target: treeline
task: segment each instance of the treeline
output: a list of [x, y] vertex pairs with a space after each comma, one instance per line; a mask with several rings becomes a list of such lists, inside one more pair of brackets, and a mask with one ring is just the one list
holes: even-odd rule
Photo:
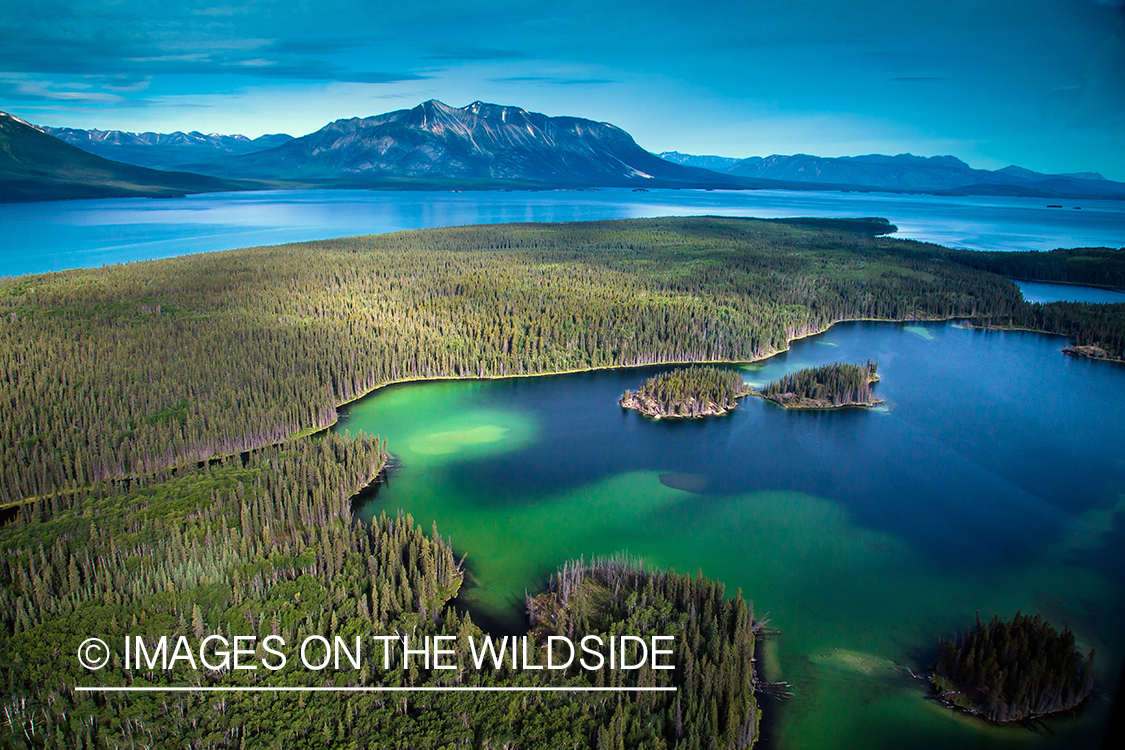
[[1044, 304], [1027, 304], [1008, 315], [990, 316], [977, 321], [987, 326], [1013, 327], [1062, 334], [1078, 345], [1095, 345], [1105, 350], [1112, 359], [1125, 360], [1125, 303], [1107, 304], [1090, 304], [1071, 302], [1055, 302]]
[[761, 393], [764, 397], [790, 407], [838, 407], [852, 405], [871, 405], [875, 400], [872, 384], [878, 380], [877, 370], [878, 362], [869, 359], [864, 365], [835, 363], [812, 368], [806, 368], [790, 373], [767, 385]]
[[552, 578], [547, 592], [526, 600], [533, 634], [543, 640], [552, 635], [575, 639], [593, 633], [608, 635], [675, 635], [674, 670], [641, 669], [636, 681], [643, 686], [675, 686], [676, 692], [648, 694], [640, 706], [641, 713], [629, 715], [624, 747], [714, 747], [746, 749], [757, 739], [760, 714], [754, 698], [755, 679], [754, 666], [755, 624], [752, 610], [739, 591], [733, 599], [725, 599], [723, 585], [698, 576], [646, 571], [640, 561], [617, 555], [611, 558], [568, 562]]
[[1057, 249], [1048, 252], [1032, 251], [1022, 252], [982, 251], [950, 251], [950, 258], [963, 265], [1022, 280], [1077, 284], [1125, 289], [1125, 248], [1102, 248], [1087, 248]]
[[1093, 651], [1086, 657], [1076, 648], [1074, 634], [1068, 629], [1059, 632], [1038, 616], [1030, 617], [1017, 613], [1011, 622], [1002, 621], [997, 617], [987, 624], [982, 624], [978, 613], [976, 625], [955, 641], [941, 640], [936, 660], [932, 665], [932, 683], [942, 698], [957, 707], [997, 722], [1017, 721], [1071, 709], [1087, 699], [1093, 688]]
[[721, 414], [735, 407], [738, 399], [750, 392], [738, 371], [710, 366], [692, 366], [663, 372], [647, 379], [636, 392], [625, 391], [620, 401], [621, 405], [655, 416], [694, 417], [710, 414]]

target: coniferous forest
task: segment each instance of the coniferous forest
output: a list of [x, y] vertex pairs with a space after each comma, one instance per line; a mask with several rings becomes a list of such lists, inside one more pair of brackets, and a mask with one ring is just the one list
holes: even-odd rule
[[687, 746], [699, 746], [708, 738], [722, 746], [743, 749], [751, 747], [757, 737], [759, 715], [754, 696], [754, 646], [757, 629], [752, 608], [738, 591], [733, 599], [724, 599], [724, 585], [701, 577], [645, 570], [639, 561], [622, 556], [605, 559], [571, 561], [558, 570], [545, 593], [528, 598], [528, 612], [533, 634], [542, 641], [553, 635], [572, 638], [583, 633], [630, 634], [654, 632], [676, 636], [675, 670], [650, 670], [644, 677], [653, 684], [677, 686], [678, 692], [658, 694], [646, 708], [654, 735], [638, 738], [626, 747], [647, 746], [662, 737], [670, 746], [686, 741]]
[[878, 381], [877, 362], [869, 360], [863, 365], [837, 363], [803, 369], [790, 373], [769, 384], [760, 392], [761, 396], [787, 408], [837, 408], [849, 406], [869, 406], [878, 402], [873, 393], [872, 384]]
[[1093, 651], [1086, 657], [1076, 648], [1074, 635], [1068, 628], [1060, 632], [1038, 616], [1030, 617], [1017, 613], [1010, 623], [996, 618], [982, 625], [978, 614], [976, 625], [954, 641], [941, 640], [936, 660], [931, 666], [934, 672], [931, 681], [941, 698], [953, 706], [997, 722], [1019, 721], [1071, 709], [1085, 701], [1093, 689]]
[[624, 393], [619, 403], [624, 407], [634, 409], [653, 417], [694, 417], [725, 413], [737, 406], [737, 399], [750, 393], [740, 374], [736, 371], [709, 366], [694, 366], [686, 368], [679, 368], [658, 374], [645, 380], [637, 391]]
[[0, 280], [0, 498], [9, 502], [260, 447], [333, 424], [337, 406], [385, 383], [414, 378], [509, 376], [664, 362], [747, 361], [785, 349], [791, 338], [822, 330], [838, 320], [974, 318], [982, 324], [1060, 332], [1080, 344], [1097, 344], [1119, 359], [1125, 354], [1125, 305], [1026, 304], [1014, 284], [992, 273], [966, 267], [941, 247], [873, 236], [868, 222], [828, 221], [823, 229], [814, 220], [778, 221], [700, 217], [559, 224], [452, 228], [240, 250]]
[[1022, 252], [953, 250], [951, 257], [959, 263], [1013, 278], [1049, 282], [1089, 285], [1120, 289], [1125, 289], [1125, 253], [1121, 249], [1103, 248], [1075, 248], [1057, 249], [1047, 252], [1032, 251]]
[[[437, 747], [580, 748], [747, 748], [755, 736], [757, 716], [752, 690], [750, 613], [741, 597], [725, 601], [721, 584], [705, 579], [629, 569], [612, 605], [595, 611], [562, 602], [553, 611], [585, 634], [639, 633], [638, 623], [677, 638], [673, 675], [647, 668], [637, 671], [555, 672], [473, 668], [465, 644], [481, 630], [449, 604], [464, 580], [460, 564], [435, 527], [427, 533], [409, 516], [381, 517], [368, 525], [351, 519], [350, 497], [375, 477], [385, 458], [378, 440], [328, 434], [214, 463], [147, 481], [105, 484], [23, 507], [16, 520], [0, 530], [0, 660], [3, 691], [0, 748], [332, 748]], [[364, 660], [360, 670], [313, 672], [292, 661], [281, 671], [125, 669], [118, 657], [94, 676], [82, 669], [73, 656], [89, 634], [98, 633], [120, 656], [125, 636], [185, 635], [191, 638], [279, 635], [291, 644], [313, 635], [369, 640], [370, 635], [457, 636], [456, 671], [427, 670], [417, 659], [404, 666], [399, 655], [386, 670], [380, 657]], [[127, 695], [77, 693], [75, 685], [332, 686], [640, 686], [665, 684], [671, 678], [678, 693], [458, 693], [265, 695], [160, 693]], [[541, 639], [530, 646], [532, 657], [541, 662]]]
[[[312, 434], [335, 422], [337, 407], [379, 386], [408, 379], [513, 376], [664, 362], [747, 361], [785, 349], [790, 340], [847, 319], [923, 320], [953, 318], [1054, 332], [1124, 355], [1125, 305], [1027, 305], [1010, 280], [962, 263], [941, 247], [880, 237], [867, 223], [700, 218], [453, 228], [259, 248], [0, 280], [0, 499], [16, 517], [0, 529], [0, 682], [3, 686], [2, 747], [499, 747], [658, 748], [747, 747], [757, 733], [751, 669], [752, 617], [742, 598], [724, 599], [720, 583], [611, 565], [561, 573], [546, 599], [532, 599], [533, 634], [556, 628], [619, 632], [643, 617], [684, 634], [677, 656], [680, 691], [672, 704], [662, 694], [336, 695], [305, 696], [168, 694], [92, 697], [72, 690], [87, 675], [71, 657], [83, 637], [97, 631], [117, 649], [125, 634], [347, 636], [366, 632], [465, 635], [481, 631], [451, 604], [465, 577], [452, 547], [427, 520], [391, 515], [363, 525], [352, 518], [351, 499], [379, 476], [389, 448], [375, 438]], [[112, 662], [96, 679], [105, 684], [304, 685], [589, 684], [597, 675], [467, 670], [439, 674], [413, 666], [322, 675], [290, 667], [276, 673], [136, 671]], [[620, 679], [660, 680], [644, 669]]]

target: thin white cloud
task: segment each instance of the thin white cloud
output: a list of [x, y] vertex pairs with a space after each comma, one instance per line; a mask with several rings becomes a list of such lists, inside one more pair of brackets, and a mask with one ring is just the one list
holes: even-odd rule
[[124, 97], [114, 93], [85, 90], [81, 87], [63, 84], [69, 88], [60, 90], [47, 83], [35, 81], [21, 81], [15, 83], [15, 95], [31, 99], [42, 99], [60, 101], [69, 101], [88, 104], [118, 104], [125, 101]]

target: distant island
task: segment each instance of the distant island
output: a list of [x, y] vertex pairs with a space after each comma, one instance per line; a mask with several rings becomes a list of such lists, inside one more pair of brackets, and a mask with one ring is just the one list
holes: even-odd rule
[[724, 414], [736, 407], [738, 399], [751, 393], [738, 372], [710, 366], [691, 366], [662, 373], [647, 379], [636, 392], [625, 391], [619, 403], [622, 407], [635, 410], [652, 418], [694, 418]]
[[1093, 345], [1084, 345], [1074, 344], [1062, 349], [1062, 353], [1078, 358], [1085, 358], [1110, 361], [1121, 362], [1125, 360], [1115, 358], [1105, 349], [1099, 346]]
[[788, 409], [832, 409], [854, 407], [871, 407], [883, 401], [874, 397], [871, 385], [879, 380], [877, 373], [878, 362], [869, 360], [863, 365], [837, 363], [795, 371], [768, 385], [762, 391], [753, 391], [754, 394]]
[[942, 701], [951, 707], [997, 722], [1022, 721], [1072, 709], [1085, 701], [1093, 689], [1093, 651], [1086, 657], [1076, 648], [1074, 634], [1066, 628], [1060, 633], [1038, 616], [1030, 617], [1017, 613], [1011, 622], [1001, 622], [997, 616], [985, 626], [978, 617], [975, 626], [955, 641], [941, 639], [936, 660], [932, 665], [931, 683]]

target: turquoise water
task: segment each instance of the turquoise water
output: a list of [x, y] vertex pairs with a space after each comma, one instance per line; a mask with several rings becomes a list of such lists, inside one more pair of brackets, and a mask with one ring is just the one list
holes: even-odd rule
[[989, 197], [952, 197], [851, 192], [654, 190], [637, 194], [626, 188], [595, 191], [487, 191], [462, 193], [407, 191], [322, 190], [211, 194], [175, 199], [107, 199], [0, 205], [0, 277], [157, 258], [200, 252], [420, 228], [484, 223], [564, 221], [708, 214], [765, 217], [819, 216], [826, 217], [882, 216], [899, 226], [898, 236], [977, 250], [1047, 250], [1059, 247], [1125, 245], [1125, 201], [1087, 201], [1082, 211], [1051, 209], [1040, 199]]
[[[522, 627], [524, 591], [535, 591], [566, 558], [627, 550], [655, 566], [702, 572], [742, 591], [782, 634], [768, 643], [760, 665], [767, 679], [790, 681], [795, 696], [785, 704], [763, 698], [771, 746], [781, 748], [1096, 747], [1125, 653], [1121, 621], [1125, 613], [1125, 460], [1119, 428], [1125, 421], [1125, 367], [1067, 358], [1058, 337], [966, 329], [950, 324], [841, 324], [822, 335], [796, 342], [790, 352], [741, 369], [747, 382], [762, 384], [791, 369], [834, 361], [880, 360], [882, 407], [868, 411], [798, 413], [752, 398], [726, 417], [688, 422], [647, 420], [616, 405], [618, 395], [660, 367], [540, 378], [408, 384], [386, 388], [348, 408], [338, 428], [387, 436], [398, 465], [360, 515], [403, 508], [427, 528], [433, 520], [466, 559], [471, 582], [458, 598], [480, 622], [498, 630]], [[1049, 721], [1050, 733], [995, 727], [951, 712], [924, 698], [927, 687], [905, 670], [925, 670], [939, 636], [949, 636], [970, 625], [976, 613], [1009, 617], [1021, 609], [1073, 627], [1083, 648], [1096, 647], [1100, 691], [1079, 717]]]

